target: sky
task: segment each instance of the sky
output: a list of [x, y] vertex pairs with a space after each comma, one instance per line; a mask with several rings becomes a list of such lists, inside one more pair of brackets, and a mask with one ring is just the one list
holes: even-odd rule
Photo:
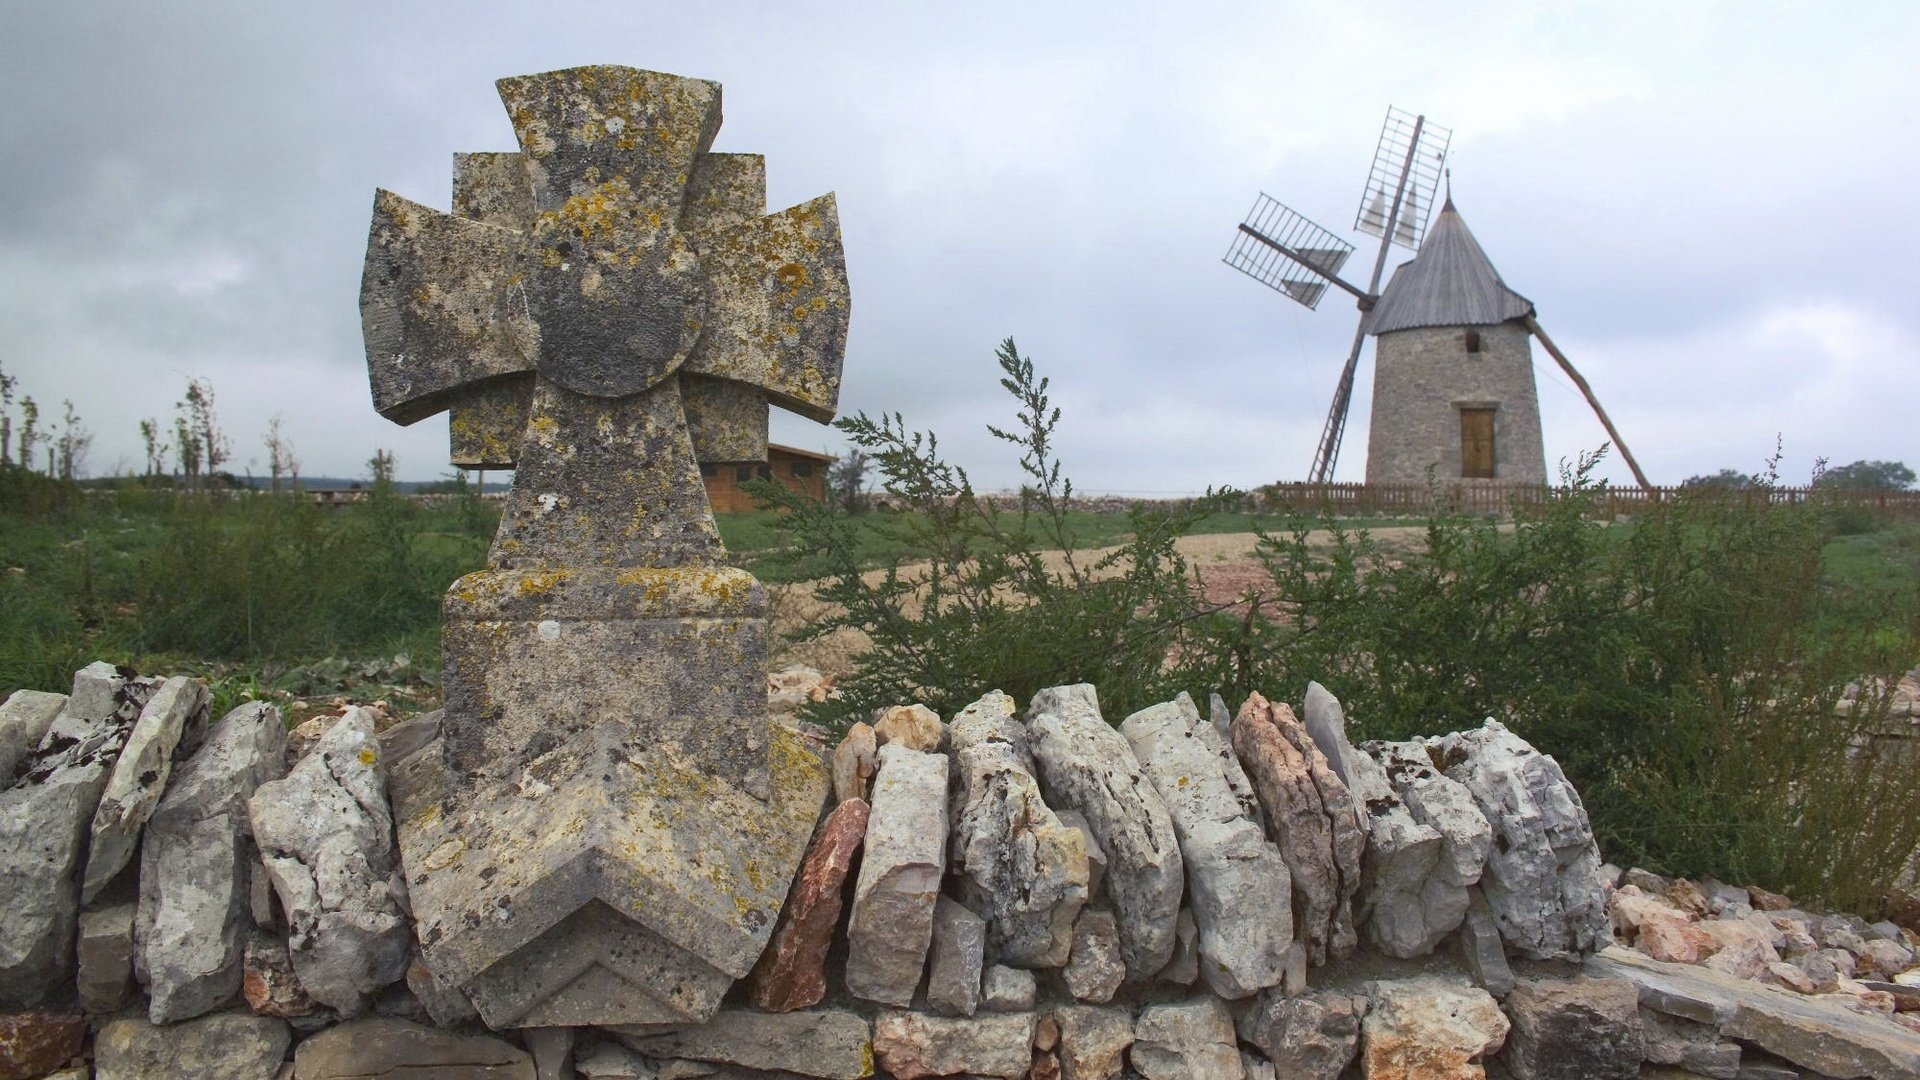
[[[446, 208], [454, 152], [515, 148], [494, 79], [590, 63], [623, 64], [722, 82], [726, 116], [714, 149], [766, 154], [770, 210], [836, 192], [853, 297], [840, 412], [901, 413], [987, 490], [1018, 485], [1017, 455], [985, 432], [1013, 419], [992, 353], [1009, 336], [1052, 382], [1060, 457], [1078, 489], [1149, 497], [1305, 478], [1358, 313], [1336, 293], [1310, 312], [1220, 262], [1237, 225], [1263, 191], [1359, 245], [1358, 274], [1374, 243], [1351, 228], [1384, 114], [1391, 104], [1450, 128], [1454, 202], [1509, 285], [1531, 299], [1656, 484], [1729, 468], [1754, 472], [1781, 446], [1783, 480], [1803, 483], [1817, 460], [1920, 460], [1920, 276], [1914, 176], [1920, 175], [1920, 5], [1743, 3], [1001, 3], [424, 3], [76, 2], [8, 4], [0, 75], [0, 367], [51, 414], [69, 399], [95, 440], [86, 465], [95, 474], [141, 468], [140, 419], [169, 424], [190, 377], [210, 381], [238, 472], [266, 473], [265, 428], [277, 414], [306, 475], [363, 476], [376, 447], [393, 451], [404, 480], [447, 473], [444, 418], [399, 428], [372, 412], [356, 304], [374, 188]], [[1535, 349], [1549, 468], [1599, 446], [1607, 435], [1564, 375]], [[1336, 478], [1363, 476], [1372, 365], [1368, 346]], [[774, 441], [838, 453], [841, 433], [776, 411]], [[1601, 474], [1631, 480], [1616, 456]]]

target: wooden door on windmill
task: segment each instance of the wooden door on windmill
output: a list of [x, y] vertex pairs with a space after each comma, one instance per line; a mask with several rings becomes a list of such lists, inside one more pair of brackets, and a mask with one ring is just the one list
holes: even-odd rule
[[1495, 478], [1494, 408], [1464, 408], [1460, 410], [1461, 430], [1461, 477], [1466, 478]]

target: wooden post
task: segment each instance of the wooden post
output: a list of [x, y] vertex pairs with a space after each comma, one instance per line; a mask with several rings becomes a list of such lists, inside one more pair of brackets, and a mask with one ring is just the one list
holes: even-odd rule
[[1525, 325], [1574, 382], [1596, 414], [1642, 489], [1651, 489], [1652, 486], [1597, 399], [1586, 380], [1581, 376], [1568, 359], [1546, 334], [1534, 316], [1529, 315], [1524, 318]]

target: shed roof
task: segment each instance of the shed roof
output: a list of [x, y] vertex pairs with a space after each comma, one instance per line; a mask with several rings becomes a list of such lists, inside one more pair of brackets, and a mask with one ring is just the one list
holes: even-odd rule
[[1420, 327], [1494, 325], [1533, 314], [1533, 302], [1508, 288], [1448, 198], [1437, 216], [1417, 256], [1397, 268], [1386, 289], [1366, 319], [1366, 333], [1376, 334]]

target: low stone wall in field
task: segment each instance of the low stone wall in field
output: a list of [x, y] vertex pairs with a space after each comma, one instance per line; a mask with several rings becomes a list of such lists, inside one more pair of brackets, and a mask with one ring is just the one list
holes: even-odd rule
[[[1668, 880], [1603, 865], [1578, 794], [1555, 763], [1496, 722], [1432, 739], [1352, 745], [1337, 700], [1314, 685], [1299, 711], [1256, 695], [1236, 708], [1179, 697], [1110, 724], [1091, 685], [1053, 687], [1024, 704], [994, 692], [946, 720], [916, 705], [885, 710], [832, 744], [803, 728], [832, 771], [834, 788], [764, 956], [713, 1018], [699, 1025], [492, 1031], [419, 960], [392, 831], [393, 766], [438, 744], [434, 714], [389, 726], [382, 713], [354, 706], [287, 732], [275, 707], [256, 701], [214, 718], [204, 684], [94, 665], [77, 674], [71, 695], [17, 692], [0, 709], [0, 1077], [513, 1077], [664, 1078], [1030, 1076], [1040, 1080], [1313, 1077], [1920, 1077], [1919, 909], [1879, 922], [1803, 911], [1765, 891]], [[775, 712], [827, 690], [788, 676], [771, 684]]]

